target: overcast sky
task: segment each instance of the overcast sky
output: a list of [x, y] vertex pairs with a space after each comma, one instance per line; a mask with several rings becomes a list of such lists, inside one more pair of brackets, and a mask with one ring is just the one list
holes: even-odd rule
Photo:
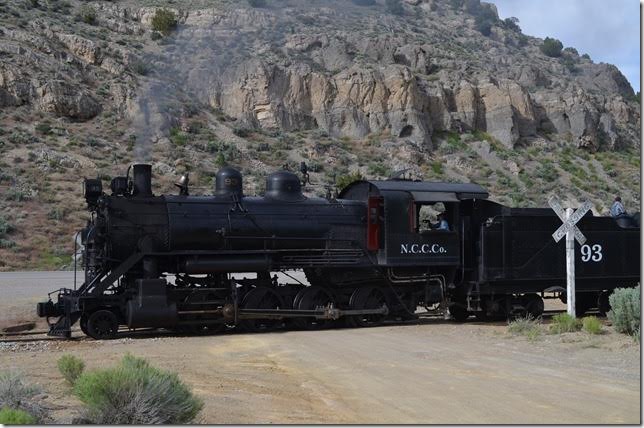
[[513, 16], [519, 18], [519, 24], [525, 34], [542, 38], [549, 36], [561, 40], [565, 47], [575, 47], [581, 54], [588, 53], [594, 62], [603, 62], [615, 64], [627, 78], [636, 92], [640, 90], [640, 6], [639, 0], [484, 0], [496, 4], [501, 19]]

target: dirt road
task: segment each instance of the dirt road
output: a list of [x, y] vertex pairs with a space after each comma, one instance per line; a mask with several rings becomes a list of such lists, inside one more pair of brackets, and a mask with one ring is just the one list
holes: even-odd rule
[[544, 334], [534, 342], [508, 335], [506, 326], [470, 322], [460, 325], [440, 320], [430, 320], [421, 324], [399, 325], [365, 329], [341, 329], [313, 332], [294, 331], [258, 334], [226, 334], [214, 336], [128, 338], [105, 342], [83, 339], [71, 342], [45, 342], [1, 348], [0, 369], [21, 370], [50, 393], [47, 401], [63, 407], [54, 413], [59, 422], [70, 421], [77, 412], [78, 404], [70, 395], [55, 367], [57, 358], [64, 353], [73, 353], [84, 358], [90, 368], [112, 364], [127, 352], [147, 358], [155, 365], [178, 372], [206, 403], [201, 419], [208, 423], [510, 423], [629, 423], [640, 424], [640, 348], [629, 338], [606, 330], [606, 334], [598, 336], [576, 333], [558, 336]]

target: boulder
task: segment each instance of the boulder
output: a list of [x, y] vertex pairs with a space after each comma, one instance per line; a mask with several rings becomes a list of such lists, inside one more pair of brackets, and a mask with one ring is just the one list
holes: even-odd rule
[[91, 96], [79, 88], [64, 81], [56, 80], [52, 80], [37, 88], [37, 95], [36, 104], [40, 110], [75, 119], [86, 120], [94, 117], [100, 113], [101, 107], [99, 103]]

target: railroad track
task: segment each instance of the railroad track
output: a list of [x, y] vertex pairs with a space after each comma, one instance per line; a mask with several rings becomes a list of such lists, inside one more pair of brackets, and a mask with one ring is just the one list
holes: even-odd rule
[[[71, 339], [57, 337], [47, 336], [48, 330], [34, 330], [18, 332], [8, 332], [0, 333], [0, 343], [15, 343], [26, 342], [49, 341], [66, 341], [91, 340], [79, 329], [73, 329]], [[168, 330], [161, 330], [152, 328], [148, 329], [127, 330], [123, 330], [118, 333], [117, 339], [124, 338], [148, 337], [181, 336], [190, 336], [207, 335], [207, 333], [197, 333], [179, 332]], [[400, 325], [425, 323], [431, 320], [436, 320], [443, 317], [433, 314], [420, 314], [419, 318], [415, 320], [392, 322], [385, 323], [385, 325]], [[508, 321], [477, 321], [471, 318], [468, 323], [496, 325], [506, 324]], [[548, 319], [554, 315], [566, 311], [560, 310], [545, 310], [543, 313], [543, 318]], [[227, 334], [223, 332], [215, 334]]]

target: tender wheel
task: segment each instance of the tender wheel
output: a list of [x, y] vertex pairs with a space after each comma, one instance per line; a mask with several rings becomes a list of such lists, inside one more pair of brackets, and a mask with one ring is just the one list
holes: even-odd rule
[[98, 340], [104, 340], [113, 339], [116, 335], [118, 331], [118, 320], [115, 314], [109, 310], [98, 310], [90, 315], [87, 320], [87, 334], [91, 337]]
[[[313, 310], [319, 307], [329, 305], [335, 301], [330, 291], [322, 287], [316, 286], [311, 286], [303, 289], [297, 294], [294, 300], [294, 309], [303, 310]], [[330, 327], [333, 323], [333, 320], [318, 319], [311, 317], [294, 318], [294, 324], [296, 328], [311, 330], [326, 328]]]
[[[265, 287], [256, 287], [246, 294], [241, 305], [245, 309], [275, 309], [284, 308], [284, 304], [278, 293], [272, 289]], [[240, 321], [240, 326], [247, 331], [267, 331], [272, 330], [280, 326], [283, 321], [278, 319], [248, 319]]]
[[597, 304], [600, 315], [604, 317], [608, 315], [607, 314], [611, 309], [609, 298], [609, 297], [611, 293], [610, 291], [604, 291], [599, 294]]
[[463, 304], [459, 303], [453, 303], [449, 305], [449, 312], [451, 316], [455, 321], [460, 322], [464, 322], [469, 318], [470, 314], [467, 309]]
[[[368, 287], [366, 288], [358, 288], [352, 295], [350, 301], [351, 309], [378, 309], [387, 304], [387, 301], [385, 296], [381, 289], [377, 287]], [[367, 327], [381, 325], [387, 316], [383, 314], [366, 314], [364, 315], [356, 315], [347, 317], [347, 325], [350, 327]]]
[[526, 310], [526, 314], [531, 316], [533, 318], [537, 318], [541, 317], [544, 311], [544, 302], [542, 298], [537, 294], [529, 294], [524, 296], [524, 303]]

